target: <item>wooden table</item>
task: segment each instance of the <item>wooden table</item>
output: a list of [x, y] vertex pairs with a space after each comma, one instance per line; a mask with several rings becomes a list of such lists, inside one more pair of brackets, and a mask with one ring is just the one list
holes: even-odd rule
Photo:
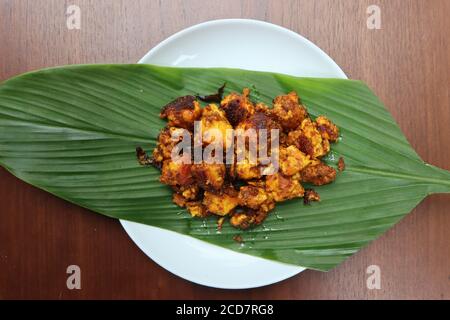
[[[291, 29], [310, 39], [331, 56], [349, 77], [365, 81], [387, 105], [412, 145], [426, 162], [450, 170], [450, 18], [450, 0], [320, 0], [316, 1], [222, 0], [153, 1], [149, 0], [0, 0], [0, 80], [34, 69], [58, 65], [82, 63], [133, 63], [164, 38], [188, 26], [212, 19], [238, 17], [265, 20]], [[55, 299], [110, 298], [181, 299], [185, 298], [238, 299], [297, 299], [450, 298], [450, 195], [434, 195], [425, 200], [409, 215], [380, 238], [327, 274], [309, 270], [276, 285], [250, 290], [230, 291], [202, 287], [174, 276], [151, 261], [132, 242], [117, 221], [94, 214], [28, 185], [0, 169], [0, 298], [50, 298]], [[68, 290], [66, 286], [66, 267], [73, 264], [80, 265], [82, 272], [82, 290]], [[369, 290], [366, 286], [366, 267], [377, 264], [381, 269], [381, 290]], [[81, 30], [69, 30], [66, 25], [66, 9], [73, 3], [81, 8]], [[381, 30], [368, 30], [366, 9], [373, 3], [381, 8]]]

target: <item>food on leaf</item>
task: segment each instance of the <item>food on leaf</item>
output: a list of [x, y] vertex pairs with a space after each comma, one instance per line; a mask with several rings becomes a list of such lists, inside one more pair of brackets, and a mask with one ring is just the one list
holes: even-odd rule
[[[336, 177], [336, 170], [323, 162], [321, 158], [330, 151], [330, 142], [336, 142], [339, 135], [338, 127], [323, 115], [314, 120], [309, 117], [306, 107], [302, 105], [296, 91], [274, 97], [272, 109], [260, 102], [254, 102], [249, 99], [250, 90], [245, 87], [241, 93], [231, 92], [220, 101], [220, 106], [212, 102], [201, 109], [199, 99], [193, 96], [179, 97], [162, 108], [161, 117], [168, 119], [168, 125], [162, 130], [158, 137], [157, 145], [152, 154], [152, 163], [161, 163], [160, 182], [170, 186], [174, 191], [173, 202], [179, 206], [187, 209], [193, 217], [204, 217], [214, 215], [222, 218], [219, 226], [223, 225], [225, 217], [229, 217], [230, 224], [236, 228], [245, 229], [261, 224], [278, 202], [304, 197], [304, 204], [320, 200], [319, 194], [315, 190], [303, 188], [303, 184], [308, 183], [319, 186], [333, 182]], [[195, 157], [184, 153], [177, 161], [172, 159], [174, 148], [185, 139], [194, 138], [194, 146], [200, 147], [200, 154], [203, 158], [207, 148], [210, 153], [199, 161], [192, 161]], [[145, 156], [140, 153], [139, 163], [145, 163]], [[215, 97], [221, 96], [223, 92], [221, 88]]]

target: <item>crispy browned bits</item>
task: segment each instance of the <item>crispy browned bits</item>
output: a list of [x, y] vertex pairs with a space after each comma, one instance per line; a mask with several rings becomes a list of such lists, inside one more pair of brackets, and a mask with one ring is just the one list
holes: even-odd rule
[[194, 121], [198, 120], [201, 116], [201, 109], [200, 105], [195, 96], [190, 95], [177, 98], [163, 107], [160, 116], [163, 119], [168, 119], [168, 126], [176, 127], [185, 129], [192, 130], [194, 125]]
[[152, 160], [141, 147], [136, 147], [136, 154], [139, 164], [144, 166], [153, 165], [153, 161]]
[[[222, 98], [224, 86], [215, 94], [203, 97], [186, 96], [178, 98], [163, 107], [160, 117], [168, 119], [168, 125], [160, 134], [151, 160], [141, 148], [136, 151], [140, 165], [156, 164], [162, 167], [160, 181], [174, 189], [173, 202], [181, 207], [185, 207], [192, 216], [204, 218], [213, 215], [219, 217], [217, 230], [221, 230], [226, 218], [233, 227], [244, 230], [261, 224], [277, 203], [296, 198], [303, 198], [305, 204], [320, 200], [319, 194], [313, 189], [304, 189], [302, 183], [309, 183], [320, 186], [332, 182], [336, 177], [336, 170], [322, 162], [322, 158], [330, 151], [330, 142], [336, 142], [339, 136], [339, 128], [323, 115], [314, 120], [310, 118], [306, 109], [295, 92], [279, 96], [273, 99], [273, 109], [261, 102], [249, 100], [249, 89], [244, 89], [242, 93], [231, 93]], [[256, 134], [262, 129], [267, 129], [270, 142], [270, 129], [279, 129], [278, 165], [277, 170], [264, 163], [258, 156], [255, 163], [251, 162], [247, 152], [241, 144], [233, 143], [232, 137], [220, 140], [194, 132], [193, 127], [196, 120], [200, 122], [202, 130], [218, 129], [224, 137], [227, 129], [253, 129]], [[184, 129], [189, 129], [191, 142], [201, 137], [203, 150], [212, 143], [222, 142], [225, 147], [232, 146], [233, 164], [207, 164], [205, 159], [200, 163], [185, 163], [172, 161], [172, 150], [185, 136], [176, 133]], [[197, 98], [209, 102], [220, 102], [220, 106], [212, 103], [202, 108]], [[244, 159], [238, 163], [235, 158], [239, 151], [244, 153]], [[345, 166], [343, 159], [339, 159], [338, 170], [342, 171]], [[256, 145], [257, 151], [263, 151], [270, 146]], [[176, 141], [172, 139], [174, 133], [180, 138]], [[249, 140], [243, 144], [248, 148]]]
[[299, 130], [295, 130], [288, 133], [286, 144], [296, 146], [299, 150], [313, 158], [314, 155], [314, 146], [311, 140], [307, 138], [303, 131]]
[[318, 163], [320, 164], [306, 167], [301, 173], [301, 180], [304, 182], [308, 182], [313, 184], [319, 186], [330, 183], [335, 180], [336, 176], [336, 170], [333, 168], [323, 163]]
[[175, 162], [171, 160], [165, 160], [162, 166], [162, 170], [160, 178], [160, 182], [167, 185], [180, 187], [184, 187], [192, 185], [195, 181], [192, 172], [192, 167], [190, 164], [186, 164], [179, 162]]
[[208, 216], [209, 214], [203, 205], [201, 201], [192, 201], [186, 203], [186, 207], [189, 212], [193, 217], [197, 217], [204, 218]]
[[274, 117], [280, 123], [282, 127], [285, 132], [289, 132], [289, 131], [297, 128], [298, 126], [308, 115], [306, 109], [300, 104], [298, 96], [296, 92], [291, 92], [286, 95], [281, 95], [276, 97], [273, 102], [273, 108], [271, 111], [271, 113]]
[[221, 102], [221, 107], [225, 112], [227, 118], [231, 125], [235, 126], [247, 118], [255, 113], [255, 108], [253, 104], [249, 98], [249, 89], [244, 89], [242, 94], [232, 93], [226, 96]]
[[239, 205], [238, 192], [231, 185], [224, 188], [220, 191], [205, 191], [203, 200], [202, 204], [206, 207], [207, 211], [213, 214], [220, 216], [225, 216], [232, 212]]
[[193, 164], [191, 167], [192, 174], [196, 182], [199, 186], [205, 190], [221, 190], [225, 180], [226, 170], [225, 164], [207, 164], [203, 162], [200, 164]]
[[187, 199], [182, 196], [181, 194], [177, 193], [173, 193], [172, 198], [173, 202], [180, 207], [185, 207], [187, 202]]
[[342, 157], [340, 157], [338, 161], [338, 168], [339, 172], [343, 172], [345, 169], [345, 165], [344, 158]]
[[339, 131], [338, 127], [327, 118], [323, 116], [318, 116], [315, 121], [317, 125], [317, 128], [321, 134], [323, 138], [333, 142], [337, 141], [337, 140], [339, 136]]
[[275, 129], [281, 130], [281, 125], [277, 122], [271, 117], [262, 112], [256, 112], [248, 118], [237, 125], [237, 128], [245, 130], [249, 129], [253, 129], [257, 131], [261, 129], [265, 129], [269, 131], [270, 134], [270, 130]]
[[[159, 165], [160, 168], [163, 161], [171, 159], [173, 149], [177, 144], [183, 140], [183, 132], [185, 132], [185, 129], [178, 128], [174, 127], [167, 127], [160, 131], [158, 136], [157, 145], [153, 151], [152, 156], [152, 160], [155, 165]], [[171, 137], [176, 135], [179, 137], [176, 140]], [[191, 137], [192, 142], [192, 135], [193, 134], [189, 133]]]
[[268, 214], [268, 212], [262, 210], [258, 210], [248, 209], [248, 210], [240, 212], [235, 213], [231, 216], [230, 220], [230, 224], [235, 227], [244, 230], [248, 229], [261, 224], [264, 221]]
[[311, 201], [320, 201], [320, 195], [313, 189], [305, 189], [304, 200], [304, 204], [307, 205], [311, 203]]
[[234, 235], [233, 238], [234, 241], [239, 243], [243, 243], [243, 239], [241, 235]]

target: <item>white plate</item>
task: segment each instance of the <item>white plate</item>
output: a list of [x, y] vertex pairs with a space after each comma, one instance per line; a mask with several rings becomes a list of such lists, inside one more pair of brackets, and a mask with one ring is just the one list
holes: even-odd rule
[[[276, 72], [300, 76], [346, 78], [345, 74], [331, 58], [311, 42], [296, 33], [276, 25], [254, 20], [231, 19], [212, 21], [193, 26], [175, 34], [162, 42], [147, 53], [139, 62], [167, 66], [190, 67], [225, 67]], [[199, 284], [219, 288], [238, 289], [258, 287], [278, 282], [293, 276], [305, 269], [301, 267], [275, 262], [232, 251], [177, 233], [141, 224], [121, 220], [124, 229], [141, 250], [162, 267], [180, 277]]]

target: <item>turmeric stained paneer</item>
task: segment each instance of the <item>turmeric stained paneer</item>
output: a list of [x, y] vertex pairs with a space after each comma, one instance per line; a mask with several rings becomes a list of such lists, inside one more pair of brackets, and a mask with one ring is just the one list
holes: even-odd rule
[[[220, 229], [226, 218], [235, 228], [246, 229], [261, 224], [277, 203], [297, 198], [303, 198], [304, 202], [320, 201], [320, 196], [311, 186], [319, 186], [333, 182], [336, 178], [337, 173], [335, 169], [323, 162], [322, 158], [330, 152], [330, 143], [338, 142], [339, 128], [323, 114], [313, 120], [295, 91], [274, 98], [271, 107], [259, 101], [251, 101], [249, 89], [245, 88], [242, 93], [231, 92], [226, 96], [203, 107], [196, 96], [186, 96], [178, 98], [163, 107], [160, 116], [168, 121], [168, 125], [161, 132], [151, 158], [141, 148], [137, 149], [139, 162], [143, 165], [150, 163], [161, 170], [160, 182], [173, 188], [173, 203], [187, 209], [193, 217], [219, 216]], [[221, 144], [222, 148], [216, 149], [206, 158], [196, 162], [191, 154], [184, 154], [176, 161], [172, 159], [175, 146], [180, 143], [184, 143], [191, 146], [199, 145], [201, 154], [213, 145]], [[256, 134], [256, 154], [251, 154], [248, 148], [252, 140], [249, 136], [241, 137], [249, 130]], [[266, 131], [266, 140], [261, 139], [260, 132]], [[274, 134], [279, 135], [275, 146], [272, 138]], [[267, 158], [276, 159], [276, 162], [267, 162]], [[305, 191], [304, 184], [308, 185]]]
[[280, 124], [285, 132], [289, 132], [289, 131], [297, 128], [300, 123], [308, 116], [306, 108], [299, 103], [299, 98], [296, 92], [292, 92], [288, 94], [276, 97], [273, 102], [273, 108], [271, 111], [275, 118]]
[[192, 129], [195, 121], [199, 119], [202, 113], [202, 111], [199, 103], [194, 96], [184, 96], [180, 97], [163, 107], [160, 116], [163, 119], [168, 119], [168, 127], [176, 127], [188, 129]]
[[[231, 137], [227, 135], [227, 130], [232, 129], [232, 127], [225, 115], [225, 112], [221, 109], [215, 104], [210, 104], [204, 108], [200, 121], [201, 131], [201, 138], [203, 145], [215, 144], [220, 143], [224, 149], [231, 145]], [[199, 140], [200, 136], [195, 136], [195, 139]]]

